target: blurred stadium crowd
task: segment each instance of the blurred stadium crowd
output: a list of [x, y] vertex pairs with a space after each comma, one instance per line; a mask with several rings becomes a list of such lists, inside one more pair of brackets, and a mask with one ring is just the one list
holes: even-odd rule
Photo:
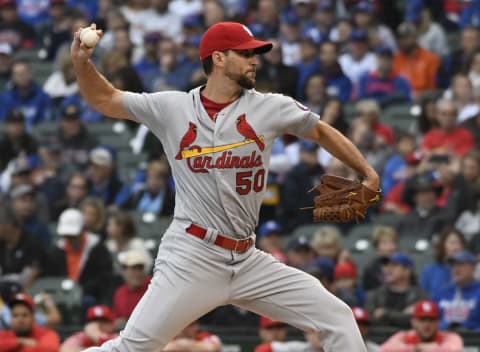
[[[278, 92], [294, 97], [350, 138], [382, 177], [383, 201], [359, 224], [312, 224], [311, 212], [298, 210], [313, 203], [314, 194], [307, 193], [325, 172], [351, 178], [358, 176], [316, 145], [287, 135], [275, 141], [257, 235], [257, 245], [283, 262], [306, 271], [319, 278], [328, 289], [353, 307], [360, 326], [389, 326], [399, 331], [413, 327], [419, 335], [426, 320], [442, 331], [480, 331], [480, 105], [480, 0], [468, 0], [0, 0], [0, 288], [0, 331], [0, 352], [34, 343], [21, 333], [14, 309], [34, 314], [35, 324], [61, 331], [62, 351], [79, 351], [81, 346], [100, 344], [120, 330], [148, 284], [157, 248], [175, 208], [175, 188], [161, 144], [145, 127], [129, 121], [115, 121], [92, 110], [79, 94], [69, 52], [73, 32], [94, 22], [104, 33], [92, 57], [101, 73], [119, 89], [140, 92], [190, 89], [206, 82], [197, 51], [202, 32], [214, 22], [232, 20], [246, 24], [255, 36], [272, 42], [273, 50], [261, 57], [257, 72], [257, 91]], [[315, 336], [282, 347], [271, 341], [286, 339], [285, 326], [232, 306], [218, 308], [199, 320], [204, 326], [260, 327], [261, 351], [315, 351]], [[219, 350], [221, 336], [198, 332], [198, 321], [182, 331], [183, 340], [196, 339]], [[84, 330], [72, 339], [65, 335], [86, 324]], [[58, 350], [55, 334], [50, 336], [50, 351]], [[17, 326], [17, 340], [8, 334]], [[13, 338], [13, 346], [1, 342]]]

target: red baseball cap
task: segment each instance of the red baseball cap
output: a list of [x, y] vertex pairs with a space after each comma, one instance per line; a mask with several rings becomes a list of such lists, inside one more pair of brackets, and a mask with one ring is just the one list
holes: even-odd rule
[[357, 270], [355, 264], [350, 261], [346, 261], [348, 262], [344, 262], [336, 264], [334, 270], [334, 279], [347, 278], [356, 278], [357, 274]]
[[365, 309], [361, 307], [353, 307], [352, 309], [355, 319], [358, 323], [370, 323], [369, 315]]
[[35, 305], [33, 299], [28, 294], [22, 293], [16, 293], [9, 302], [9, 306], [12, 307], [16, 304], [20, 303], [26, 305], [33, 313], [35, 309]]
[[255, 49], [256, 54], [261, 54], [269, 51], [272, 47], [271, 43], [259, 40], [254, 38], [252, 33], [245, 25], [234, 22], [218, 22], [210, 27], [202, 36], [199, 47], [201, 61], [212, 55], [211, 54], [215, 51], [222, 51], [230, 49], [235, 50], [242, 50]]
[[284, 322], [272, 320], [266, 317], [262, 316], [259, 323], [260, 328], [280, 327], [287, 325]]
[[417, 302], [414, 307], [413, 317], [416, 318], [430, 318], [439, 319], [440, 316], [438, 308], [435, 302], [427, 300], [423, 300], [418, 302]]
[[112, 322], [115, 320], [111, 311], [107, 306], [101, 305], [91, 306], [87, 311], [86, 318], [87, 323], [88, 322], [98, 320], [106, 320]]

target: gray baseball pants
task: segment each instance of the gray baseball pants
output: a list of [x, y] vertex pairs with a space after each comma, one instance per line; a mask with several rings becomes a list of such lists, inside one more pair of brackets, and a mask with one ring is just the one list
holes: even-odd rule
[[367, 352], [350, 308], [339, 299], [325, 289], [316, 278], [299, 270], [280, 263], [270, 255], [252, 246], [249, 250], [241, 254], [224, 249], [213, 244], [216, 233], [214, 229], [208, 229], [208, 234], [204, 241], [184, 232], [191, 223], [184, 221], [174, 220], [164, 236], [159, 247], [152, 280], [146, 292], [136, 307], [123, 330], [117, 338], [105, 343], [100, 347], [88, 348], [87, 352], [159, 352], [178, 333], [187, 325], [220, 305], [231, 304], [267, 317], [284, 322], [305, 331], [317, 331], [325, 336], [324, 347], [325, 352]]

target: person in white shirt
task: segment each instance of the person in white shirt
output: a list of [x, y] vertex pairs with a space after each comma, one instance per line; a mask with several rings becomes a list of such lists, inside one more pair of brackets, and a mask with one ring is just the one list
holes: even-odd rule
[[349, 48], [349, 52], [340, 56], [339, 62], [346, 76], [351, 80], [352, 84], [356, 87], [359, 81], [360, 77], [364, 74], [374, 70], [376, 67], [376, 58], [374, 54], [369, 51], [368, 36], [367, 32], [363, 30], [358, 29], [353, 31], [350, 37]]
[[180, 16], [172, 12], [169, 8], [169, 0], [150, 0], [151, 8], [144, 12], [142, 21], [144, 24], [144, 28], [147, 33], [152, 32], [160, 32], [164, 36], [174, 39], [178, 43], [180, 43], [182, 39], [182, 24]]

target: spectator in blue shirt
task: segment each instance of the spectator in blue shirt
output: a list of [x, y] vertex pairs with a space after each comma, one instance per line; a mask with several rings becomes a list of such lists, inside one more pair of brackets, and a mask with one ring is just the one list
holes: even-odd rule
[[451, 282], [451, 269], [446, 260], [466, 248], [466, 241], [462, 233], [457, 230], [449, 228], [442, 232], [439, 239], [435, 245], [435, 262], [427, 265], [423, 269], [420, 278], [420, 287], [431, 296], [440, 290], [448, 286]]
[[440, 309], [441, 320], [440, 325], [440, 329], [450, 329], [461, 328], [473, 330], [480, 330], [480, 282], [474, 279], [475, 266], [477, 261], [475, 256], [467, 250], [463, 250], [450, 257], [448, 261], [451, 266], [452, 280], [453, 282], [443, 290], [437, 291], [433, 298], [437, 303]]
[[393, 65], [393, 51], [389, 48], [384, 47], [377, 49], [377, 66], [376, 70], [365, 74], [360, 78], [358, 89], [358, 97], [361, 99], [374, 99], [383, 107], [394, 104], [407, 103], [411, 103], [411, 88], [408, 82], [403, 78], [393, 73], [392, 67]]
[[145, 35], [143, 44], [144, 52], [142, 59], [133, 66], [133, 68], [137, 73], [142, 81], [142, 82], [145, 87], [148, 80], [149, 73], [157, 67], [158, 65], [157, 49], [159, 40], [161, 39], [161, 34], [158, 32], [150, 32]]
[[304, 93], [305, 86], [309, 77], [318, 70], [319, 66], [319, 62], [316, 56], [318, 43], [315, 38], [306, 35], [302, 38], [300, 50], [301, 60], [296, 66], [299, 76], [297, 84], [297, 99], [302, 100], [305, 98]]
[[328, 41], [323, 41], [320, 46], [319, 59], [320, 63], [319, 68], [319, 72], [324, 76], [326, 85], [326, 93], [330, 96], [338, 97], [343, 102], [348, 101], [351, 95], [352, 89], [352, 84], [349, 78], [344, 73], [338, 61], [339, 56], [338, 47], [334, 42]]
[[29, 132], [35, 124], [51, 119], [52, 107], [52, 100], [33, 79], [31, 71], [27, 63], [23, 61], [16, 61], [12, 67], [12, 80], [13, 86], [0, 97], [1, 103], [1, 107], [0, 120], [4, 120], [7, 112], [13, 109], [17, 109], [21, 111], [25, 117], [25, 122]]

